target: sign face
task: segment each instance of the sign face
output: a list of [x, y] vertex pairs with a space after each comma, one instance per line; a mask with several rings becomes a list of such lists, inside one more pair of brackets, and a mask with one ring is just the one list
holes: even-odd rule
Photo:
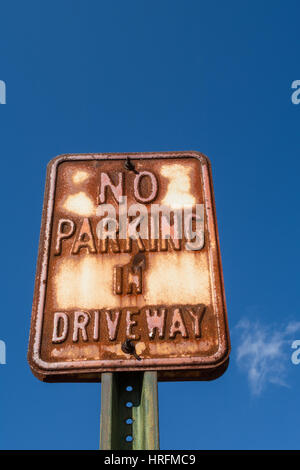
[[101, 372], [157, 370], [159, 380], [211, 379], [219, 376], [227, 368], [230, 346], [210, 166], [208, 158], [197, 152], [166, 153], [63, 155], [51, 161], [48, 167], [33, 306], [29, 352], [29, 362], [34, 374], [44, 381], [99, 381]]

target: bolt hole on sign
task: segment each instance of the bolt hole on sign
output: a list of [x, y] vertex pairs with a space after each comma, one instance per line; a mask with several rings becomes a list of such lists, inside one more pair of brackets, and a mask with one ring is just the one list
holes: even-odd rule
[[226, 370], [229, 359], [230, 346], [210, 163], [207, 157], [197, 152], [165, 152], [160, 153], [108, 154], [74, 154], [57, 156], [48, 165], [36, 276], [28, 357], [32, 371], [39, 379], [47, 381], [99, 381], [103, 372], [158, 370], [158, 380], [208, 380], [218, 377]]

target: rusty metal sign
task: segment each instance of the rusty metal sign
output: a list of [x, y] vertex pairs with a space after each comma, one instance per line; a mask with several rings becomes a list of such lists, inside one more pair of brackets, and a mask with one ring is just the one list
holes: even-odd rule
[[48, 167], [33, 306], [29, 352], [29, 362], [34, 374], [44, 381], [99, 381], [101, 372], [157, 370], [159, 380], [212, 379], [223, 373], [228, 363], [230, 347], [210, 165], [206, 156], [196, 152], [167, 153], [62, 155], [52, 160]]

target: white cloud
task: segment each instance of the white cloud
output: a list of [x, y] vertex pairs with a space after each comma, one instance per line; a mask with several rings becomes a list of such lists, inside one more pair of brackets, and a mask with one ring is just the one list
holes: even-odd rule
[[236, 329], [239, 336], [239, 340], [237, 350], [237, 361], [241, 370], [247, 373], [249, 383], [251, 390], [254, 395], [259, 395], [268, 383], [284, 386], [288, 386], [286, 381], [287, 369], [289, 358], [289, 353], [292, 341], [295, 339], [292, 335], [300, 331], [300, 322], [290, 322], [286, 325], [281, 326], [274, 324], [268, 325], [264, 325], [259, 322], [254, 322], [244, 319], [237, 324]]

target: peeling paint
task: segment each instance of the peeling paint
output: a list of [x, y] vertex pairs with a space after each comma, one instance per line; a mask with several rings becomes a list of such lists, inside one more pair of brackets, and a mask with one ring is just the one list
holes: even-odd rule
[[81, 183], [85, 181], [89, 178], [89, 173], [85, 171], [81, 170], [78, 170], [73, 174], [72, 179], [75, 184]]
[[191, 192], [191, 188], [190, 175], [191, 169], [184, 165], [176, 163], [177, 164], [170, 164], [161, 166], [161, 175], [169, 179], [169, 181], [167, 189], [167, 193], [161, 203], [167, 205], [174, 209], [176, 208], [180, 208], [189, 206], [193, 206], [196, 202], [195, 198]]
[[201, 299], [201, 303], [209, 304], [211, 300], [210, 295], [210, 283], [207, 262], [207, 258], [205, 253], [196, 253], [186, 252], [174, 253], [168, 252], [163, 255], [157, 254], [151, 258], [151, 270], [149, 270], [147, 285], [145, 296], [146, 301], [151, 304], [196, 303]]
[[83, 216], [90, 216], [94, 214], [96, 210], [96, 207], [91, 198], [83, 192], [78, 193], [73, 195], [68, 196], [63, 205], [64, 209], [75, 214]]
[[207, 259], [205, 253], [180, 252], [182, 253], [151, 253], [151, 268], [147, 274], [143, 294], [135, 296], [115, 296], [112, 287], [113, 274], [111, 267], [113, 258], [116, 265], [124, 265], [130, 262], [130, 255], [125, 253], [119, 254], [114, 254], [109, 257], [91, 257], [87, 255], [78, 258], [66, 257], [59, 260], [54, 280], [55, 286], [55, 309], [83, 308], [87, 309], [109, 307], [114, 308], [120, 306], [141, 306], [147, 304], [174, 304], [178, 303], [183, 304], [199, 303], [199, 298], [202, 303], [211, 304], [210, 289], [210, 282], [207, 264]]
[[86, 345], [82, 346], [76, 345], [67, 345], [60, 348], [54, 348], [51, 352], [51, 357], [58, 358], [68, 360], [74, 360], [74, 357], [79, 360], [100, 359], [101, 356], [99, 348], [97, 345]]
[[150, 355], [159, 356], [163, 356], [167, 357], [171, 356], [175, 357], [179, 355], [186, 357], [191, 356], [189, 355], [207, 351], [211, 348], [212, 344], [206, 341], [192, 340], [191, 339], [182, 343], [163, 342], [157, 343], [149, 343], [149, 349]]
[[[55, 309], [72, 309], [70, 308], [91, 309], [96, 308], [125, 306], [122, 300], [119, 296], [114, 295], [112, 288], [112, 280], [113, 276], [111, 267], [112, 263], [110, 258], [104, 257], [91, 257], [85, 256], [76, 258], [72, 257], [68, 257], [60, 259], [57, 267], [57, 271], [54, 277], [55, 305]], [[128, 263], [130, 259], [130, 254], [123, 254], [113, 255], [118, 263]]]

